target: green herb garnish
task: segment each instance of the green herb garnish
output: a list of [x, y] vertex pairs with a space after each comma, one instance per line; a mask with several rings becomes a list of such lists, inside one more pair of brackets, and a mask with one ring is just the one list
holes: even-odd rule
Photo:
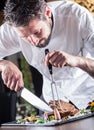
[[45, 120], [41, 119], [43, 120], [37, 120], [36, 123], [45, 123]]

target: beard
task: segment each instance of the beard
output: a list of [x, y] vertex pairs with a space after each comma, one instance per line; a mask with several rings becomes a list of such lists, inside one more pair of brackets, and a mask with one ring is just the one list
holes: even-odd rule
[[52, 31], [52, 27], [53, 27], [52, 23], [48, 23], [48, 21], [46, 21], [46, 25], [48, 26], [49, 30], [49, 34], [47, 38], [44, 38], [40, 39], [40, 40], [37, 46], [36, 47], [42, 48], [47, 46], [49, 43], [51, 37]]
[[49, 36], [47, 37], [49, 38], [43, 38], [41, 39], [36, 47], [42, 48], [47, 46], [49, 43], [51, 36], [51, 32]]

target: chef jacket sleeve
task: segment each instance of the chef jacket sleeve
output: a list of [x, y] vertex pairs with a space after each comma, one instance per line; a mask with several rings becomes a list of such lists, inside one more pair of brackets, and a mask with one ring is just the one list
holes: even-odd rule
[[82, 39], [84, 43], [83, 56], [86, 56], [88, 54], [87, 58], [88, 57], [91, 58], [92, 57], [93, 59], [94, 55], [94, 19], [92, 15], [88, 12], [88, 10], [86, 10], [86, 12], [81, 15], [81, 19], [80, 23], [81, 27], [80, 25], [80, 31]]
[[11, 55], [20, 51], [20, 48], [17, 34], [16, 33], [12, 28], [11, 26], [6, 23], [4, 23], [4, 24], [0, 26], [0, 59], [4, 58], [5, 57]]

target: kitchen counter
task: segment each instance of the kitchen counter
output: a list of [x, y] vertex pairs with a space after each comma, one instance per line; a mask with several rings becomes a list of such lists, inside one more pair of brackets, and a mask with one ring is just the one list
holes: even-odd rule
[[92, 117], [91, 117], [84, 119], [79, 120], [71, 122], [56, 126], [44, 126], [46, 127], [42, 126], [36, 127], [37, 126], [32, 127], [34, 126], [2, 126], [1, 125], [0, 130], [94, 130], [94, 116]]

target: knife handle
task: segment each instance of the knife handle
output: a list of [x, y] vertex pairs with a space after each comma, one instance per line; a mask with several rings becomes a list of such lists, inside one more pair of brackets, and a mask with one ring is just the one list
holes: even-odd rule
[[[52, 67], [52, 66], [49, 62], [48, 67], [49, 71], [51, 75], [53, 74]], [[49, 52], [49, 50], [47, 49], [45, 49], [45, 54], [46, 56]]]

